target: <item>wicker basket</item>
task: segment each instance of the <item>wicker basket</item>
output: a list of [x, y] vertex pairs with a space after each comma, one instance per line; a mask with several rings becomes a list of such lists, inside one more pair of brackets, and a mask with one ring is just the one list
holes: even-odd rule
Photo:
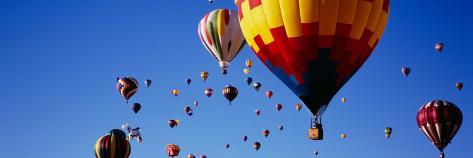
[[314, 140], [322, 140], [323, 138], [323, 129], [321, 128], [309, 128], [308, 135], [309, 139]]

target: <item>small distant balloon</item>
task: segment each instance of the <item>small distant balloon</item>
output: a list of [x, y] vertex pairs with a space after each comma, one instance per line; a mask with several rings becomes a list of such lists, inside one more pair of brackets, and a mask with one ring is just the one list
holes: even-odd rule
[[341, 102], [344, 103], [346, 103], [347, 100], [344, 96], [342, 99], [341, 97]]
[[190, 108], [192, 107], [186, 106], [184, 108], [185, 113], [189, 116], [192, 116], [193, 114], [193, 110]]
[[201, 155], [200, 158], [208, 158], [204, 155]]
[[131, 108], [135, 114], [139, 112], [141, 108], [141, 104], [137, 103], [133, 103], [131, 106]]
[[262, 143], [256, 142], [253, 144], [253, 148], [257, 151], [260, 149], [261, 145], [261, 144]]
[[213, 89], [209, 88], [208, 88], [204, 90], [204, 94], [208, 97], [210, 98], [211, 97], [213, 93]]
[[277, 111], [281, 111], [282, 107], [283, 107], [282, 104], [276, 104], [276, 107]]
[[227, 150], [230, 146], [230, 144], [226, 144], [225, 147]]
[[243, 138], [242, 138], [244, 142], [246, 142], [248, 138], [247, 136], [243, 136]]
[[258, 92], [260, 90], [261, 86], [262, 86], [260, 82], [257, 82], [253, 84], [254, 89]]
[[267, 91], [265, 94], [270, 100], [273, 95], [273, 92], [271, 91]]
[[403, 67], [402, 70], [402, 72], [406, 77], [410, 74], [411, 70], [409, 67]]
[[144, 82], [147, 87], [151, 87], [150, 86], [152, 82], [150, 79], [148, 79], [144, 81]]
[[192, 154], [188, 154], [188, 156], [186, 157], [191, 158], [197, 158]]
[[171, 128], [173, 128], [179, 124], [181, 122], [178, 120], [169, 120], [168, 123]]
[[204, 82], [206, 81], [209, 75], [210, 74], [206, 71], [202, 71], [201, 73], [201, 77]]
[[198, 107], [199, 103], [198, 101], [194, 101], [194, 106], [197, 107]]
[[244, 68], [243, 73], [244, 71], [244, 74], [248, 75], [250, 71], [250, 69], [248, 68]]
[[192, 80], [190, 79], [186, 79], [185, 81], [187, 85], [191, 85], [190, 84]]
[[298, 103], [298, 104], [295, 105], [296, 110], [299, 111], [301, 110], [302, 106], [302, 105]]
[[437, 53], [441, 53], [443, 51], [444, 47], [444, 43], [440, 42], [439, 42], [435, 44], [435, 47], [434, 47]]
[[342, 139], [345, 139], [347, 135], [344, 133], [342, 133], [341, 136]]
[[285, 127], [281, 125], [278, 127], [281, 132], [284, 128]]
[[245, 63], [248, 68], [251, 68], [253, 64], [253, 62], [252, 61], [248, 59], [248, 61], [247, 59]]
[[392, 128], [391, 127], [387, 127], [385, 130], [385, 136], [388, 140], [389, 139], [392, 133]]
[[270, 132], [268, 129], [264, 129], [266, 130], [262, 130], [264, 131], [262, 132], [265, 137], [269, 137], [267, 136], [271, 133]]
[[171, 91], [172, 95], [177, 97], [179, 94], [179, 90], [177, 89], [175, 89]]
[[167, 144], [166, 147], [166, 152], [168, 156], [168, 157], [172, 157], [172, 158], [176, 156], [179, 156], [180, 148], [178, 145], [174, 144]]
[[459, 91], [462, 90], [463, 86], [463, 83], [461, 82], [457, 82], [456, 85], [456, 87]]
[[257, 116], [259, 116], [261, 112], [260, 110], [255, 110], [256, 117]]
[[247, 77], [245, 80], [245, 82], [249, 85], [252, 83], [253, 79], [251, 77]]

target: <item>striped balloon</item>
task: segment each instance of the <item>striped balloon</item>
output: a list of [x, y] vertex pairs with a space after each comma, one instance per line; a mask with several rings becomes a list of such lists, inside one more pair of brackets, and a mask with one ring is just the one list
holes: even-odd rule
[[389, 9], [389, 0], [267, 0], [238, 0], [237, 4], [239, 13], [240, 25], [245, 38], [251, 48], [265, 65], [296, 94], [315, 115], [321, 114], [338, 90], [348, 81], [367, 59], [377, 44], [386, 26]]
[[445, 148], [456, 134], [461, 126], [463, 118], [461, 110], [457, 106], [450, 102], [441, 100], [435, 100], [423, 105], [419, 110], [416, 119], [418, 125], [420, 129], [440, 151], [443, 157], [443, 151]]
[[238, 20], [238, 16], [237, 12], [226, 9], [218, 9], [206, 14], [199, 24], [198, 29], [198, 33], [201, 41], [210, 54], [216, 59], [217, 59], [222, 69], [222, 73], [226, 74], [229, 63], [232, 61], [243, 47], [245, 43], [245, 41], [240, 28]]
[[238, 90], [237, 88], [230, 85], [226, 85], [228, 86], [225, 86], [222, 92], [224, 96], [230, 103], [231, 106], [231, 102], [236, 98], [238, 94]]
[[98, 158], [128, 158], [130, 154], [131, 150], [131, 146], [126, 138], [119, 135], [107, 135], [100, 137], [97, 141], [95, 145], [95, 157]]

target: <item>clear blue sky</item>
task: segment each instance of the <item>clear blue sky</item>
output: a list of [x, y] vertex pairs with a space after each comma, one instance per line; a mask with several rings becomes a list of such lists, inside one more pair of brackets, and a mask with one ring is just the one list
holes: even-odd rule
[[[39, 157], [60, 158], [76, 158], [93, 157], [93, 146], [96, 140], [110, 129], [119, 127], [125, 122], [142, 127], [144, 143], [132, 142], [132, 158], [165, 157], [164, 145], [172, 142], [182, 146], [182, 155], [203, 153], [212, 158], [312, 157], [313, 148], [319, 150], [319, 157], [332, 158], [350, 158], [354, 157], [383, 158], [405, 157], [409, 158], [438, 157], [438, 151], [418, 129], [415, 119], [418, 108], [432, 99], [446, 99], [458, 105], [463, 112], [464, 118], [463, 126], [446, 150], [447, 157], [469, 157], [473, 148], [473, 79], [472, 18], [473, 3], [467, 0], [449, 1], [392, 1], [388, 25], [382, 39], [372, 55], [360, 70], [337, 94], [327, 110], [324, 118], [325, 140], [316, 142], [307, 140], [307, 130], [311, 113], [305, 108], [299, 113], [294, 108], [294, 104], [301, 102], [287, 87], [267, 70], [247, 46], [230, 65], [229, 75], [222, 76], [216, 62], [204, 49], [197, 35], [197, 25], [202, 16], [213, 9], [226, 8], [236, 9], [232, 1], [216, 0], [212, 6], [205, 0], [51, 0], [47, 1], [29, 0], [0, 0], [0, 73], [2, 78], [0, 96], [2, 127], [1, 131], [0, 157], [31, 158]], [[141, 87], [130, 102], [140, 102], [144, 108], [135, 116], [115, 88], [116, 76], [133, 76], [141, 82], [150, 77], [154, 82], [150, 88]], [[262, 92], [258, 93], [244, 83], [245, 76], [242, 72], [246, 58], [255, 61], [251, 73], [254, 80], [262, 82]], [[231, 84], [239, 88], [239, 95], [230, 108], [220, 92], [225, 84]], [[191, 119], [183, 112], [184, 105], [192, 105], [193, 100], [199, 100], [200, 104]], [[443, 41], [447, 46], [442, 54], [436, 54], [432, 48], [436, 41]], [[215, 88], [215, 93], [209, 101], [202, 92], [206, 86]], [[170, 129], [167, 124], [168, 119], [179, 119], [183, 122], [176, 128]], [[391, 140], [384, 139], [384, 129], [389, 125], [394, 129]], [[199, 77], [201, 69], [209, 71], [211, 76], [204, 84]], [[400, 71], [404, 65], [413, 68], [409, 78], [405, 78]], [[254, 141], [260, 141], [263, 146], [258, 153], [251, 148]], [[265, 98], [263, 92], [270, 89], [275, 92], [272, 101]], [[460, 92], [454, 88], [456, 81], [463, 81], [466, 87]], [[169, 92], [175, 88], [181, 89], [181, 95], [175, 98]], [[270, 138], [263, 138], [261, 131], [266, 128], [271, 130]], [[273, 106], [278, 103], [284, 104], [283, 112], [276, 112]], [[258, 119], [254, 114], [254, 109], [262, 109], [262, 114]], [[185, 78], [194, 79], [190, 87], [185, 85]], [[340, 104], [340, 97], [348, 97], [347, 104]], [[276, 131], [279, 124], [286, 126], [283, 132]], [[243, 135], [248, 135], [249, 141], [245, 143], [240, 140]], [[343, 141], [340, 137], [341, 132], [349, 136]], [[232, 144], [228, 151], [223, 147], [226, 143]]]

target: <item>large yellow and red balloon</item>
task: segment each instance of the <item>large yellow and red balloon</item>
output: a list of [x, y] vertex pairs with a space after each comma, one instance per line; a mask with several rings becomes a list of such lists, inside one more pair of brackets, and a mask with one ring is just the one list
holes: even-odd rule
[[332, 98], [345, 83], [349, 80], [368, 58], [378, 43], [386, 25], [389, 12], [389, 0], [372, 0], [368, 1], [362, 0], [238, 0], [237, 3], [241, 29], [247, 42], [262, 62], [299, 97], [314, 115], [321, 114]]

